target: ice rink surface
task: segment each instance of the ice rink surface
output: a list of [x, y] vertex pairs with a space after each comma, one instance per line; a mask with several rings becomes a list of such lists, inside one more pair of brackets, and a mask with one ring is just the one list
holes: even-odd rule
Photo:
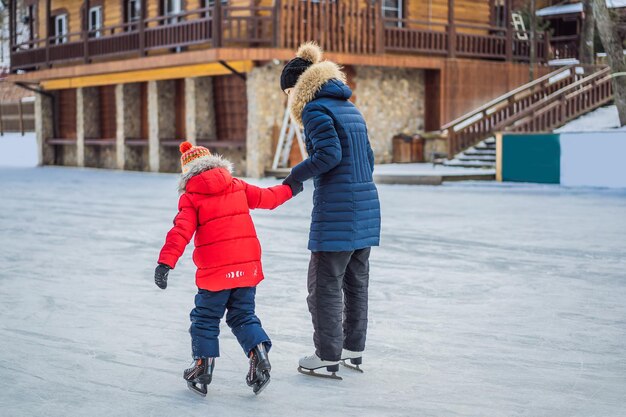
[[[316, 379], [296, 373], [298, 357], [312, 353], [311, 326], [306, 304], [307, 239], [313, 185], [308, 182], [304, 193], [273, 212], [259, 210], [253, 214], [263, 247], [266, 278], [257, 292], [257, 312], [273, 340], [271, 385], [257, 398], [245, 384], [248, 362], [224, 323], [221, 338], [222, 352], [205, 400], [187, 390], [181, 371], [190, 364], [189, 315], [195, 291], [190, 246], [170, 279], [168, 290], [160, 291], [152, 281], [157, 254], [177, 209], [176, 175], [51, 168], [0, 169], [0, 414], [4, 417], [37, 416], [250, 416], [440, 416], [619, 417], [626, 412], [626, 190], [564, 189], [557, 186], [458, 184], [439, 187], [379, 186], [383, 213], [382, 246], [371, 253], [370, 328], [363, 375], [341, 369], [342, 381]], [[269, 186], [276, 181], [264, 180], [255, 183]]]

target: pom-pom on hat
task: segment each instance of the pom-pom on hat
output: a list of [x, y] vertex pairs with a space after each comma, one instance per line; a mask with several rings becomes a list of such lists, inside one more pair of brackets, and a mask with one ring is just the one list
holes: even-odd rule
[[200, 146], [194, 146], [189, 142], [185, 141], [180, 144], [179, 147], [181, 154], [181, 163], [182, 173], [184, 174], [188, 172], [192, 162], [196, 161], [201, 158], [211, 157], [211, 152], [207, 148]]
[[312, 65], [321, 62], [323, 53], [320, 47], [314, 42], [306, 42], [299, 47], [295, 58], [288, 62], [282, 70], [280, 82], [281, 84], [281, 88], [284, 92], [288, 88], [293, 88], [296, 84], [300, 76]]

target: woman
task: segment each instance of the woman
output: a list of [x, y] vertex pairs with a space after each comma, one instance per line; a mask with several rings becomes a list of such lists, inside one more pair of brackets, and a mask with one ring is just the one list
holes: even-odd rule
[[293, 168], [284, 183], [295, 189], [308, 179], [314, 178], [314, 203], [308, 248], [311, 252], [308, 279], [308, 306], [313, 320], [315, 353], [299, 360], [300, 369], [316, 375], [313, 370], [325, 367], [335, 377], [340, 360], [350, 360], [357, 368], [361, 362], [366, 340], [370, 247], [379, 245], [380, 229], [380, 208], [377, 190], [373, 180], [374, 156], [368, 137], [366, 124], [360, 112], [349, 100], [352, 93], [346, 82], [345, 75], [335, 63], [322, 60], [322, 51], [315, 43], [306, 43], [300, 47], [295, 58], [286, 64], [281, 75], [281, 89], [288, 94], [292, 118], [304, 127], [308, 158]]

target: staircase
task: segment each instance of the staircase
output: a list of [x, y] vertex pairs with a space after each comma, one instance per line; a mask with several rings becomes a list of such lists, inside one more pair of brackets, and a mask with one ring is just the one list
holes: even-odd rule
[[613, 100], [610, 72], [610, 68], [606, 67], [571, 65], [560, 69], [522, 86], [443, 126], [441, 131], [448, 140], [448, 159], [443, 165], [451, 166], [495, 168], [495, 133], [504, 131], [519, 132], [547, 132], [561, 126], [572, 120]]
[[482, 141], [476, 145], [458, 154], [451, 160], [445, 160], [442, 165], [453, 167], [478, 168], [493, 169], [496, 165], [496, 142], [493, 136]]

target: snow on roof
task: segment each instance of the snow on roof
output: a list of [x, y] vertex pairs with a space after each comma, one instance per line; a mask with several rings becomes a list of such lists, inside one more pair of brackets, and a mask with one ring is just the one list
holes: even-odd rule
[[[582, 11], [582, 3], [574, 3], [572, 4], [567, 4], [552, 6], [537, 10], [536, 15], [541, 16], [560, 15], [564, 14], [581, 13]], [[617, 8], [626, 7], [626, 0], [606, 0], [607, 7], [612, 8]]]

